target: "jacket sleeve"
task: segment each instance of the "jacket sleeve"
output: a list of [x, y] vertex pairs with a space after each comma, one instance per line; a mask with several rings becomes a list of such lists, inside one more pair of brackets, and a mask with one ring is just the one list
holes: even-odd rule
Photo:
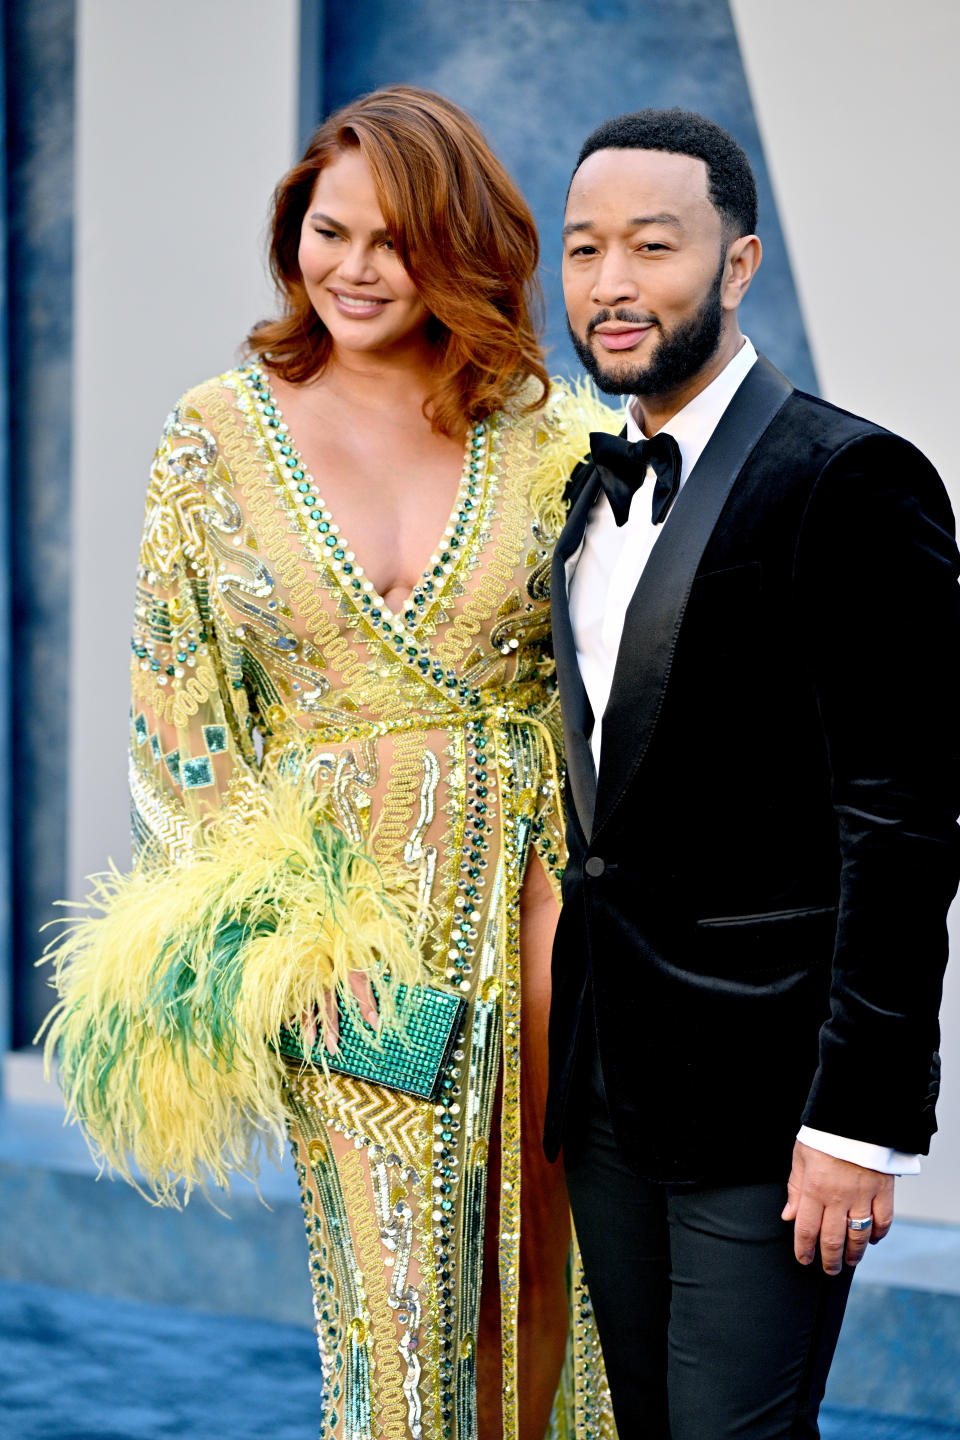
[[189, 827], [208, 814], [233, 810], [241, 820], [255, 784], [257, 766], [239, 646], [216, 618], [209, 587], [215, 583], [204, 538], [207, 526], [229, 527], [240, 519], [229, 512], [232, 502], [216, 481], [217, 452], [213, 436], [200, 424], [198, 413], [181, 404], [169, 417], [152, 467], [139, 560], [131, 661], [130, 791], [134, 849], [157, 845], [174, 861], [182, 859], [189, 848]]
[[829, 1016], [819, 1035], [819, 1062], [802, 1121], [815, 1129], [915, 1153], [928, 1152], [939, 1077], [939, 1008], [947, 948], [946, 914], [960, 878], [960, 675], [960, 567], [949, 500], [934, 469], [908, 442], [880, 433], [855, 439], [835, 454], [821, 471], [802, 524], [794, 568], [796, 617], [814, 685], [828, 758], [840, 853], [840, 897]]

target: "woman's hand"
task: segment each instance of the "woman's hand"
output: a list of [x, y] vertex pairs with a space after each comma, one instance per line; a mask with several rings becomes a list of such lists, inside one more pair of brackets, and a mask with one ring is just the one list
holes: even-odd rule
[[[350, 974], [348, 983], [357, 1002], [363, 1019], [376, 1031], [379, 1027], [379, 1013], [368, 975], [362, 972], [355, 971]], [[326, 995], [323, 1001], [325, 1019], [323, 1029], [325, 1047], [330, 1055], [336, 1054], [339, 1044], [339, 1017], [336, 993], [332, 992]], [[318, 1007], [310, 1011], [303, 1011], [300, 1024], [303, 1050], [308, 1056], [312, 1051], [317, 1038], [318, 1018]]]

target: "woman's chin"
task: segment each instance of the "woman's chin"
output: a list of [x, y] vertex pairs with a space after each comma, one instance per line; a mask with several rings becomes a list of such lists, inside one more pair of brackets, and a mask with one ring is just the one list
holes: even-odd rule
[[366, 355], [399, 360], [408, 357], [411, 362], [422, 355], [429, 343], [424, 328], [399, 333], [372, 321], [345, 325], [332, 325], [327, 327], [332, 343], [333, 356]]

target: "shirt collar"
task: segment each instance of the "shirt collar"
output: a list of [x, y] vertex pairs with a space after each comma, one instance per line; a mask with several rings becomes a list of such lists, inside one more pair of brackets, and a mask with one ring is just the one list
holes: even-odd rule
[[[720, 419], [740, 385], [756, 361], [757, 353], [750, 340], [745, 338], [741, 348], [714, 380], [695, 396], [661, 428], [674, 437], [680, 449], [682, 464], [680, 480], [681, 486], [699, 459]], [[635, 420], [629, 402], [626, 411], [626, 438], [632, 443], [646, 438]]]

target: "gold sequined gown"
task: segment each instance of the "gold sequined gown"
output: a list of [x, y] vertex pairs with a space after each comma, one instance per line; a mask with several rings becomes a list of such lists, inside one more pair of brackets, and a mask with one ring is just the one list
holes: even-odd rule
[[[549, 648], [548, 578], [551, 540], [533, 491], [552, 499], [586, 444], [574, 396], [561, 390], [539, 416], [501, 414], [470, 430], [455, 508], [424, 574], [400, 613], [393, 615], [365, 577], [358, 558], [304, 467], [260, 366], [247, 364], [189, 392], [170, 415], [152, 471], [139, 573], [132, 665], [131, 787], [136, 838], [160, 840], [174, 861], [187, 853], [190, 820], [214, 807], [244, 815], [264, 753], [308, 737], [313, 771], [331, 790], [340, 827], [382, 859], [408, 867], [435, 919], [423, 943], [440, 980], [468, 999], [466, 1024], [436, 1107], [357, 1079], [289, 1071], [290, 1130], [304, 1207], [324, 1392], [321, 1437], [469, 1440], [476, 1435], [475, 1342], [481, 1279], [487, 1148], [498, 1073], [503, 1066], [499, 1256], [503, 1342], [504, 1437], [515, 1437], [520, 1203], [520, 1013], [518, 911], [523, 870], [534, 846], [556, 885], [562, 863], [555, 692]], [[589, 1305], [574, 1251], [570, 1267], [571, 1323], [568, 1358], [550, 1429], [553, 1436], [613, 1436], [613, 1425]]]

